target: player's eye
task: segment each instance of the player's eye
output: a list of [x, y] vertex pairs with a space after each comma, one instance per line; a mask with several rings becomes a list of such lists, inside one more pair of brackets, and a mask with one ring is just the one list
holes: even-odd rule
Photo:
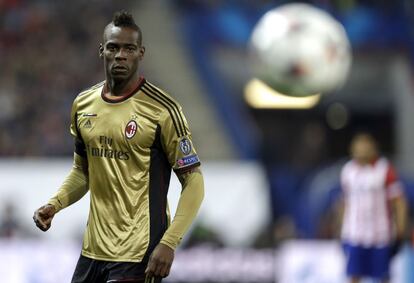
[[107, 48], [107, 50], [111, 52], [115, 52], [116, 51], [116, 47], [112, 45], [108, 45]]
[[136, 49], [136, 48], [132, 46], [128, 46], [127, 48], [126, 46], [126, 50], [130, 53], [134, 52]]

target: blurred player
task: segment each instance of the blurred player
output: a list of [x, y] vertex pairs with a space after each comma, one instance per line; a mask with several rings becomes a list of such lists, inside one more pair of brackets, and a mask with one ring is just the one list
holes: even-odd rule
[[388, 282], [390, 261], [393, 254], [393, 246], [403, 238], [406, 219], [406, 204], [401, 184], [398, 179], [395, 170], [387, 159], [379, 156], [377, 144], [371, 135], [364, 133], [355, 136], [352, 141], [350, 149], [352, 159], [343, 168], [341, 174], [341, 183], [343, 191], [344, 208], [341, 237], [344, 245], [346, 257], [346, 271], [352, 283], [360, 282], [361, 278], [368, 277], [384, 282]]
[[[52, 219], [57, 212], [77, 201], [90, 191], [90, 211], [81, 254], [72, 279], [72, 283], [137, 282], [161, 282], [161, 278], [168, 276], [174, 257], [174, 251], [195, 217], [203, 198], [204, 191], [199, 159], [193, 146], [189, 129], [179, 104], [163, 91], [138, 75], [138, 66], [144, 55], [141, 30], [128, 12], [118, 12], [104, 30], [103, 39], [99, 52], [104, 64], [106, 80], [80, 93], [74, 101], [71, 116], [71, 133], [75, 139], [74, 166], [58, 191], [45, 205], [36, 210], [33, 218], [37, 226], [44, 231], [50, 228]], [[170, 225], [167, 202], [167, 198], [171, 169], [175, 171], [182, 185], [182, 192], [174, 219]]]

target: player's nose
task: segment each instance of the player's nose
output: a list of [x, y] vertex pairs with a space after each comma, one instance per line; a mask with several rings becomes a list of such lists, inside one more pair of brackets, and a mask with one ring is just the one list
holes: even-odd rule
[[126, 51], [122, 48], [120, 48], [118, 52], [115, 55], [115, 59], [120, 60], [125, 60], [126, 58]]

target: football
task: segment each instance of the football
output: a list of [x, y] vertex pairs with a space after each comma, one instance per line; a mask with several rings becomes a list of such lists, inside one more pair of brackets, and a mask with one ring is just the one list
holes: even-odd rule
[[267, 12], [257, 23], [252, 33], [250, 42], [252, 57], [253, 75], [275, 90], [283, 94], [291, 96], [307, 96], [319, 93], [328, 93], [339, 89], [346, 81], [351, 64], [351, 47], [344, 28], [339, 22], [326, 12], [309, 4], [299, 3], [293, 3], [280, 6]]

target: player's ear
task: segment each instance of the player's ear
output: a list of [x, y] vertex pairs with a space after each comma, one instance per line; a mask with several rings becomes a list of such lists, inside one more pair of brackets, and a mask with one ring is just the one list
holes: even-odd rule
[[99, 48], [99, 57], [102, 58], [103, 58], [103, 54], [104, 48], [102, 43], [100, 43]]
[[144, 56], [145, 52], [145, 50], [146, 50], [144, 46], [141, 46], [139, 49], [139, 56], [138, 56], [140, 61], [141, 60], [142, 60]]

